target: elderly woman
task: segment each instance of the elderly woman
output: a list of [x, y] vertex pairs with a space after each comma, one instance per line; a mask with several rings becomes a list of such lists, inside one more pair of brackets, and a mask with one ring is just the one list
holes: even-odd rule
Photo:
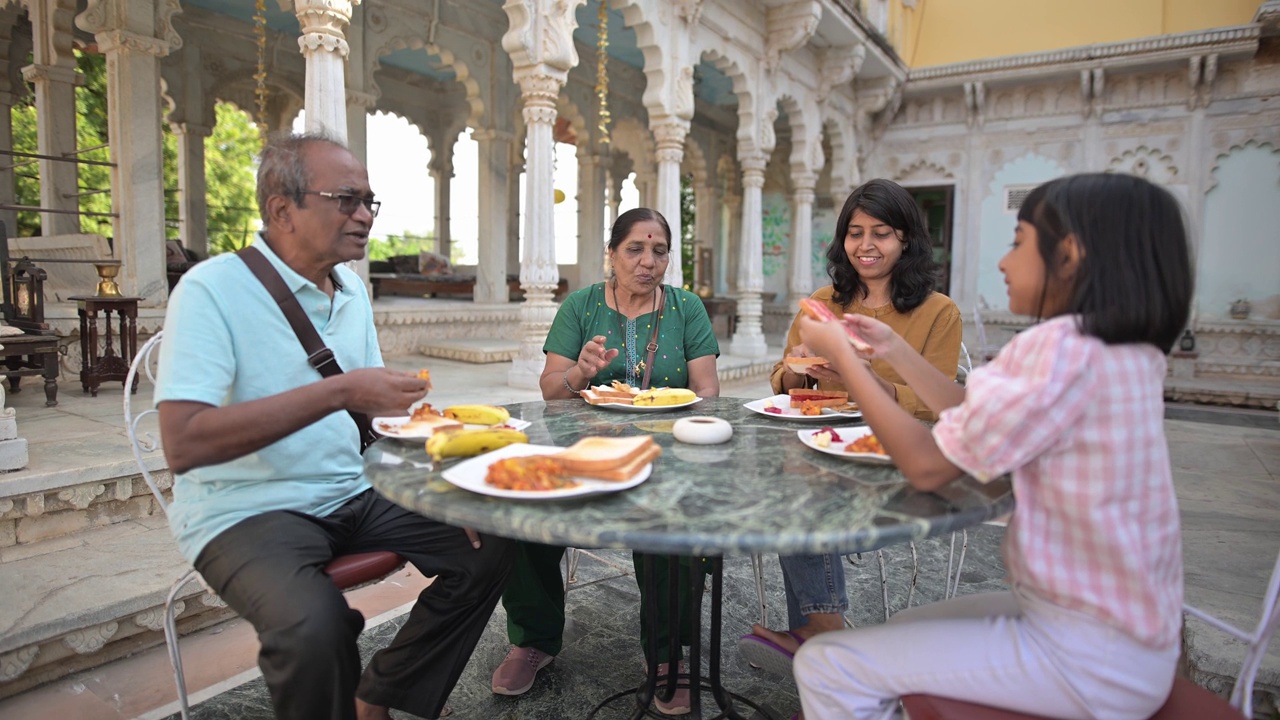
[[[855, 189], [847, 199], [837, 220], [834, 237], [827, 251], [828, 271], [833, 283], [816, 291], [811, 297], [825, 304], [838, 317], [851, 312], [882, 320], [947, 377], [956, 378], [962, 331], [961, 315], [951, 299], [933, 290], [936, 269], [925, 221], [913, 198], [904, 188], [888, 180], [875, 179]], [[752, 664], [789, 676], [792, 657], [800, 644], [813, 635], [842, 628], [848, 605], [843, 568], [839, 554], [781, 557], [790, 629], [780, 633], [757, 624], [739, 643], [740, 651]], [[784, 393], [793, 388], [816, 387], [826, 390], [844, 390], [836, 373], [822, 365], [808, 367], [805, 374], [794, 373], [779, 360], [770, 378], [774, 392]], [[903, 408], [926, 422], [938, 419], [886, 361], [872, 360], [869, 364], [876, 378]], [[808, 348], [800, 342], [798, 314], [790, 329], [784, 356], [812, 356]]]
[[[576, 398], [586, 386], [618, 380], [636, 387], [687, 387], [701, 397], [717, 397], [720, 391], [715, 362], [720, 351], [708, 316], [699, 298], [690, 292], [660, 284], [670, 261], [671, 234], [667, 221], [655, 210], [640, 208], [623, 213], [613, 226], [606, 251], [613, 271], [609, 280], [572, 292], [559, 308], [543, 348], [547, 358], [540, 382], [544, 400]], [[564, 588], [559, 566], [565, 548], [517, 542], [516, 562], [503, 597], [512, 649], [492, 677], [493, 693], [519, 696], [532, 686], [537, 671], [549, 664], [561, 648], [565, 616]], [[656, 628], [641, 614], [641, 641], [647, 652], [649, 634], [656, 632], [660, 671], [665, 674], [670, 632], [668, 567], [664, 559], [655, 559], [659, 615]], [[682, 688], [668, 703], [656, 701], [657, 709], [666, 714], [689, 713], [689, 691]], [[682, 616], [678, 623], [682, 647], [691, 641], [689, 619]], [[690, 589], [683, 580], [678, 588], [680, 609], [689, 608]], [[638, 554], [635, 559], [636, 575], [644, 595], [643, 573]]]

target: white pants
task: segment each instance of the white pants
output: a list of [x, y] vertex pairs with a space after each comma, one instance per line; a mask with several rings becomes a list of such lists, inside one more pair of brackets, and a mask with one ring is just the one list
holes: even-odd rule
[[868, 720], [892, 717], [902, 695], [922, 693], [1068, 720], [1136, 719], [1149, 717], [1164, 703], [1171, 689], [1180, 648], [1154, 650], [1087, 615], [1066, 610], [1023, 592], [1011, 591], [967, 596], [903, 611], [884, 625], [821, 634], [804, 643], [795, 658], [794, 670], [806, 720], [849, 719]]

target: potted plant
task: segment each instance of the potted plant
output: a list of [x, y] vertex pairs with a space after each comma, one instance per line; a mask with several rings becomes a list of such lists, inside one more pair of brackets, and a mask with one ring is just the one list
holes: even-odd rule
[[1248, 318], [1251, 310], [1251, 303], [1246, 299], [1241, 298], [1236, 300], [1231, 304], [1229, 312], [1232, 319], [1243, 320]]

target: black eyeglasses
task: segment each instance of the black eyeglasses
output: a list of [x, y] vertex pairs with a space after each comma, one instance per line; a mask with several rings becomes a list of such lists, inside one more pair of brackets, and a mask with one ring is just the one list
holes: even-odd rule
[[368, 209], [372, 217], [376, 218], [380, 208], [380, 201], [351, 194], [327, 192], [323, 191], [303, 191], [302, 194], [315, 195], [338, 201], [338, 211], [349, 216], [353, 215], [362, 204]]

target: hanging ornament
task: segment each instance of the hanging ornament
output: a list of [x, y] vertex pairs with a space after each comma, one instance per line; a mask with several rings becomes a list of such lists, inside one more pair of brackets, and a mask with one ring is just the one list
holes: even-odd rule
[[257, 125], [261, 142], [265, 145], [267, 132], [266, 111], [268, 93], [266, 83], [266, 61], [267, 39], [266, 8], [265, 0], [256, 0], [255, 7], [254, 26], [257, 54], [257, 64], [254, 76], [255, 82], [255, 98], [256, 112], [255, 121]]
[[603, 146], [610, 143], [609, 127], [610, 123], [610, 113], [608, 107], [608, 93], [607, 50], [608, 44], [607, 0], [601, 0], [598, 12], [599, 21], [597, 43], [597, 79], [595, 90], [598, 100], [598, 120], [599, 141]]

